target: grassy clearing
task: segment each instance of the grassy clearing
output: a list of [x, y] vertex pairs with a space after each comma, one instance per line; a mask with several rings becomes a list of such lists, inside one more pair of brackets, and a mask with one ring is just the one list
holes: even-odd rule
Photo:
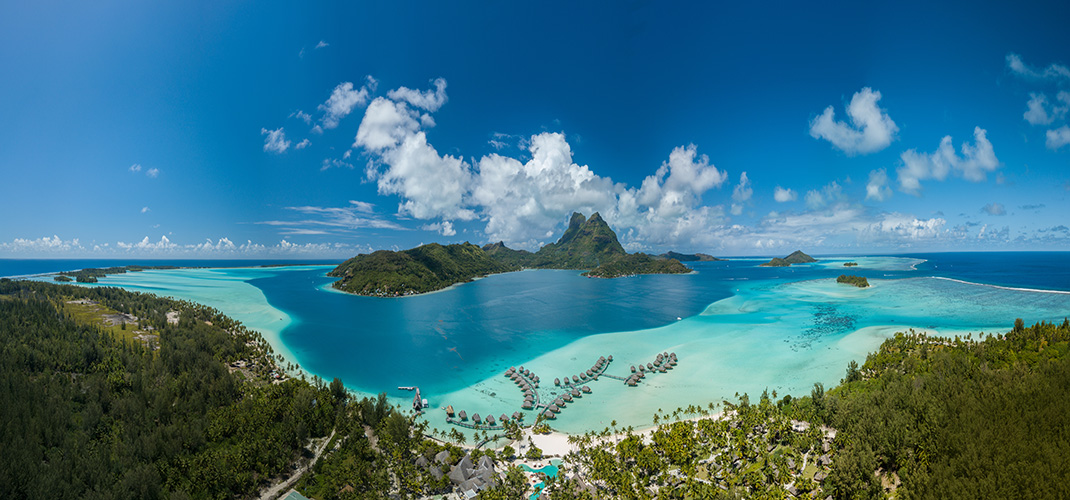
[[70, 315], [74, 320], [80, 323], [97, 325], [109, 332], [116, 338], [127, 342], [142, 341], [134, 337], [148, 332], [140, 332], [138, 322], [126, 322], [124, 327], [124, 322], [113, 320], [121, 314], [112, 309], [97, 303], [89, 303], [75, 302], [76, 299], [68, 299], [62, 302], [63, 311]]

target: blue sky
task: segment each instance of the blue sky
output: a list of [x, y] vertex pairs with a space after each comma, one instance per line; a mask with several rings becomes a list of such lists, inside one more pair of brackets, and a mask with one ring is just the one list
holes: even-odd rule
[[513, 5], [494, 3], [447, 4], [230, 2], [25, 2], [0, 6], [0, 111], [0, 162], [3, 184], [0, 257], [344, 257], [378, 248], [406, 248], [427, 242], [498, 241], [529, 250], [558, 237], [571, 211], [602, 212], [631, 251], [699, 251], [722, 255], [777, 255], [801, 248], [812, 253], [891, 253], [951, 250], [1070, 249], [1070, 41], [1067, 4], [1033, 5], [825, 4], [820, 7], [614, 3]]

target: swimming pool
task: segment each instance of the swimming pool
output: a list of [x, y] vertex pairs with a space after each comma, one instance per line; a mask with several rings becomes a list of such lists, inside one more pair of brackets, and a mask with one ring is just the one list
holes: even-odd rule
[[[537, 469], [532, 468], [526, 464], [522, 464], [521, 468], [527, 472], [542, 473], [552, 478], [557, 476], [559, 470], [558, 465], [560, 465], [561, 461], [556, 459], [551, 461], [551, 463], [547, 465]], [[535, 491], [529, 498], [532, 500], [536, 500], [545, 485], [542, 481], [534, 485]]]

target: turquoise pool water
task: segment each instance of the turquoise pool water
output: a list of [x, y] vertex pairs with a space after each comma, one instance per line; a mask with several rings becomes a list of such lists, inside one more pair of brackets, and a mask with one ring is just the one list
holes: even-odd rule
[[[559, 471], [558, 467], [552, 463], [537, 469], [533, 469], [525, 464], [521, 466], [524, 471], [531, 472], [542, 473], [551, 478], [556, 477]], [[545, 485], [542, 481], [534, 485], [535, 490], [529, 498], [533, 500], [537, 499], [541, 491]]]

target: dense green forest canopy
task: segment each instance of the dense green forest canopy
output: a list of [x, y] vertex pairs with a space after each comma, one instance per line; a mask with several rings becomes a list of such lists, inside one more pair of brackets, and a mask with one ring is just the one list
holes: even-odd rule
[[867, 278], [861, 276], [853, 275], [841, 275], [836, 279], [837, 283], [847, 284], [855, 286], [861, 288], [865, 288], [870, 286]]
[[399, 252], [384, 250], [356, 256], [344, 262], [327, 275], [342, 278], [332, 285], [341, 290], [365, 295], [386, 296], [395, 296], [429, 292], [441, 289], [456, 283], [468, 282], [477, 277], [520, 269], [491, 258], [479, 247], [470, 243], [443, 245], [434, 243]]
[[[266, 381], [273, 366], [270, 349], [257, 334], [208, 307], [110, 288], [88, 288], [8, 280], [0, 281], [0, 423], [0, 498], [229, 498], [251, 494], [290, 465], [310, 437], [324, 435], [334, 424], [336, 400], [325, 387], [293, 379], [276, 385]], [[139, 328], [154, 327], [160, 338], [159, 350], [148, 349], [139, 342], [118, 340], [98, 325], [76, 321], [63, 311], [66, 300], [87, 299], [140, 318]], [[228, 371], [228, 364], [241, 361], [246, 371]], [[179, 312], [178, 324], [167, 322], [167, 311]]]
[[622, 256], [600, 265], [593, 270], [583, 273], [584, 276], [602, 278], [613, 278], [643, 274], [683, 274], [690, 273], [691, 269], [685, 266], [675, 259], [663, 259], [640, 253], [623, 255]]

